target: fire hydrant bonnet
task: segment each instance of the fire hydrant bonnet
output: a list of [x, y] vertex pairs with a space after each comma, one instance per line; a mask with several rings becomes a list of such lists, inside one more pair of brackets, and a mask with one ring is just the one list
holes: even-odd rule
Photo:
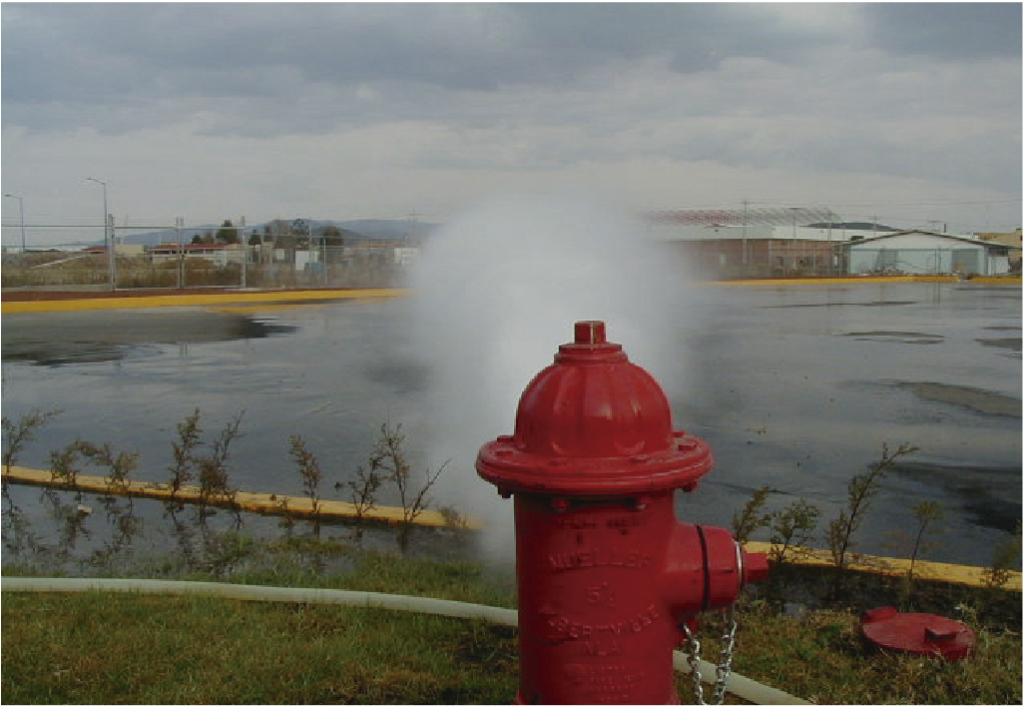
[[577, 321], [573, 342], [561, 345], [552, 365], [541, 371], [524, 390], [517, 411], [514, 435], [500, 437], [481, 448], [476, 465], [481, 477], [495, 484], [503, 495], [518, 491], [597, 496], [655, 492], [681, 488], [692, 491], [698, 479], [715, 465], [709, 447], [700, 439], [672, 429], [671, 408], [660, 386], [644, 369], [630, 362], [619, 344], [607, 342], [603, 321]]

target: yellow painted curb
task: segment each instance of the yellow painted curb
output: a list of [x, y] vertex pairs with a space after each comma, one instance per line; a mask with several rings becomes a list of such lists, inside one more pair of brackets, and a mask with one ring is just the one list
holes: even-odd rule
[[[0, 313], [31, 313], [173, 307], [203, 306], [230, 313], [244, 313], [244, 305], [268, 304], [273, 306], [261, 308], [282, 308], [289, 303], [308, 303], [358, 298], [386, 298], [410, 295], [411, 290], [403, 288], [378, 288], [374, 289], [334, 289], [291, 291], [261, 291], [245, 292], [237, 291], [212, 294], [184, 294], [129, 297], [110, 297], [25, 301], [0, 301]], [[728, 280], [706, 280], [698, 284], [716, 286], [803, 286], [849, 284], [924, 283], [971, 283], [1021, 285], [1023, 279], [1008, 277], [975, 277], [969, 280], [961, 280], [954, 276], [892, 276], [888, 277], [852, 277]]]
[[[218, 497], [207, 499], [208, 505], [268, 515], [290, 515], [313, 519], [312, 500], [304, 497], [237, 491], [232, 498]], [[170, 501], [173, 495], [165, 483], [127, 481], [123, 486], [112, 484], [107, 477], [78, 475], [76, 479], [78, 490], [90, 493], [124, 495]], [[975, 587], [985, 587], [986, 568], [919, 560], [914, 563], [914, 574], [918, 579], [957, 583]], [[910, 567], [910, 560], [853, 553], [849, 566], [851, 570], [905, 577]], [[53, 478], [51, 471], [12, 466], [4, 470], [3, 479], [8, 482], [68, 489], [66, 484]], [[356, 505], [341, 501], [320, 500], [319, 516], [322, 521], [354, 520], [357, 516]], [[829, 550], [800, 547], [793, 549], [793, 564], [828, 567], [834, 566]], [[376, 507], [363, 514], [365, 520], [393, 525], [401, 524], [404, 518], [402, 508]], [[430, 527], [451, 527], [449, 520], [439, 511], [425, 510], [414, 519], [413, 524]], [[200, 489], [195, 486], [183, 486], [174, 497], [192, 504], [200, 504]], [[1010, 570], [1003, 590], [1022, 591], [1022, 573]], [[743, 545], [748, 551], [770, 553], [774, 545], [763, 542], [748, 542]], [[484, 521], [467, 515], [461, 528], [477, 530], [484, 528]]]
[[[984, 587], [986, 568], [918, 560], [914, 564], [914, 575], [917, 579], [939, 581], [963, 584], [975, 587]], [[907, 576], [911, 562], [906, 559], [853, 554], [848, 568], [853, 570], [892, 576]], [[789, 550], [793, 555], [792, 563], [800, 565], [829, 567], [834, 566], [831, 553], [826, 550], [801, 547]], [[1017, 591], [1022, 591], [1022, 573], [1015, 571], [1008, 571], [1009, 577], [1002, 589]], [[743, 544], [747, 551], [769, 553], [775, 545], [769, 543], [751, 541]]]
[[[314, 516], [311, 498], [305, 497], [237, 491], [230, 497], [218, 496], [207, 498], [207, 505], [267, 515], [290, 515], [312, 520]], [[162, 500], [176, 499], [192, 504], [202, 504], [200, 488], [196, 486], [182, 486], [174, 496], [166, 483], [127, 481], [123, 485], [113, 484], [106, 477], [78, 475], [76, 479], [77, 489], [84, 492], [148, 498]], [[15, 483], [69, 489], [68, 485], [48, 471], [11, 465], [3, 471], [3, 480]], [[355, 504], [341, 501], [319, 500], [319, 518], [323, 521], [353, 520], [359, 516]], [[363, 514], [364, 520], [396, 525], [404, 523], [403, 508], [389, 507], [374, 507]], [[416, 525], [431, 527], [453, 527], [446, 515], [434, 510], [424, 510], [411, 522]], [[483, 526], [479, 519], [466, 516], [463, 528], [468, 529], [479, 529]]]
[[35, 313], [69, 311], [126, 309], [166, 307], [213, 306], [230, 304], [259, 303], [295, 303], [345, 299], [384, 298], [408, 295], [409, 290], [398, 288], [366, 289], [236, 292], [142, 296], [138, 297], [84, 298], [78, 299], [0, 302], [0, 313]]
[[1021, 285], [1024, 280], [1020, 277], [1002, 277], [995, 276], [991, 277], [975, 277], [968, 281], [975, 283], [979, 283], [1012, 284]]
[[706, 284], [726, 286], [773, 286], [859, 284], [916, 283], [952, 283], [960, 281], [956, 276], [890, 276], [888, 277], [849, 277], [815, 278], [763, 279], [711, 281]]

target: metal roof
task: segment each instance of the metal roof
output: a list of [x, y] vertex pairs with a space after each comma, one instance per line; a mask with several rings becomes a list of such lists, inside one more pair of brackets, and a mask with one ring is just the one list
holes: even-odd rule
[[847, 247], [856, 246], [881, 240], [915, 233], [920, 234], [964, 242], [989, 248], [997, 248], [1002, 249], [1018, 247], [1018, 246], [1007, 245], [981, 240], [970, 236], [953, 234], [919, 229], [906, 230], [882, 234], [875, 236], [866, 237], [842, 243], [842, 245]]
[[840, 223], [842, 219], [828, 208], [786, 207], [760, 207], [744, 209], [690, 209], [654, 211], [648, 214], [648, 218], [655, 223], [663, 225], [702, 226], [719, 225], [723, 226], [738, 225], [803, 225], [832, 222]]

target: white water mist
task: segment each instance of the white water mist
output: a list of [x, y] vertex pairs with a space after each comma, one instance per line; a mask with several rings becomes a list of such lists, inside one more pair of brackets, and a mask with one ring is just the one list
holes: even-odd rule
[[413, 276], [416, 346], [430, 370], [423, 431], [427, 456], [433, 468], [451, 459], [436, 493], [438, 501], [487, 521], [482, 545], [491, 559], [513, 560], [512, 501], [500, 499], [494, 486], [478, 478], [473, 465], [480, 446], [500, 435], [512, 433], [520, 394], [535, 374], [551, 363], [559, 344], [572, 340], [574, 322], [590, 318], [606, 321], [609, 340], [622, 344], [631, 361], [650, 371], [670, 396], [686, 370], [678, 342], [692, 310], [683, 299], [687, 277], [681, 262], [666, 246], [646, 238], [643, 224], [623, 212], [587, 200], [516, 196], [494, 199], [465, 214], [430, 236]]

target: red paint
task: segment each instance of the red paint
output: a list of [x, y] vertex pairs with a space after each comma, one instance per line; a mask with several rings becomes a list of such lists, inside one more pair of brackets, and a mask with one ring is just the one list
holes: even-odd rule
[[866, 611], [861, 616], [862, 632], [868, 641], [879, 647], [918, 654], [939, 656], [947, 660], [955, 660], [967, 658], [973, 650], [975, 639], [973, 631], [963, 623], [937, 615], [920, 613], [901, 613], [890, 606]]
[[540, 372], [524, 391], [518, 408], [514, 433], [482, 446], [477, 461], [477, 471], [506, 497], [515, 495], [520, 637], [520, 686], [517, 700], [522, 703], [678, 703], [673, 684], [672, 651], [684, 638], [678, 624], [705, 610], [731, 605], [744, 584], [767, 576], [766, 556], [742, 552], [726, 530], [676, 521], [672, 494], [677, 489], [692, 490], [715, 461], [704, 441], [672, 429], [670, 408], [661, 387], [645, 370], [629, 362], [620, 345], [606, 342], [604, 322], [577, 322], [574, 342], [560, 346], [554, 364]]

